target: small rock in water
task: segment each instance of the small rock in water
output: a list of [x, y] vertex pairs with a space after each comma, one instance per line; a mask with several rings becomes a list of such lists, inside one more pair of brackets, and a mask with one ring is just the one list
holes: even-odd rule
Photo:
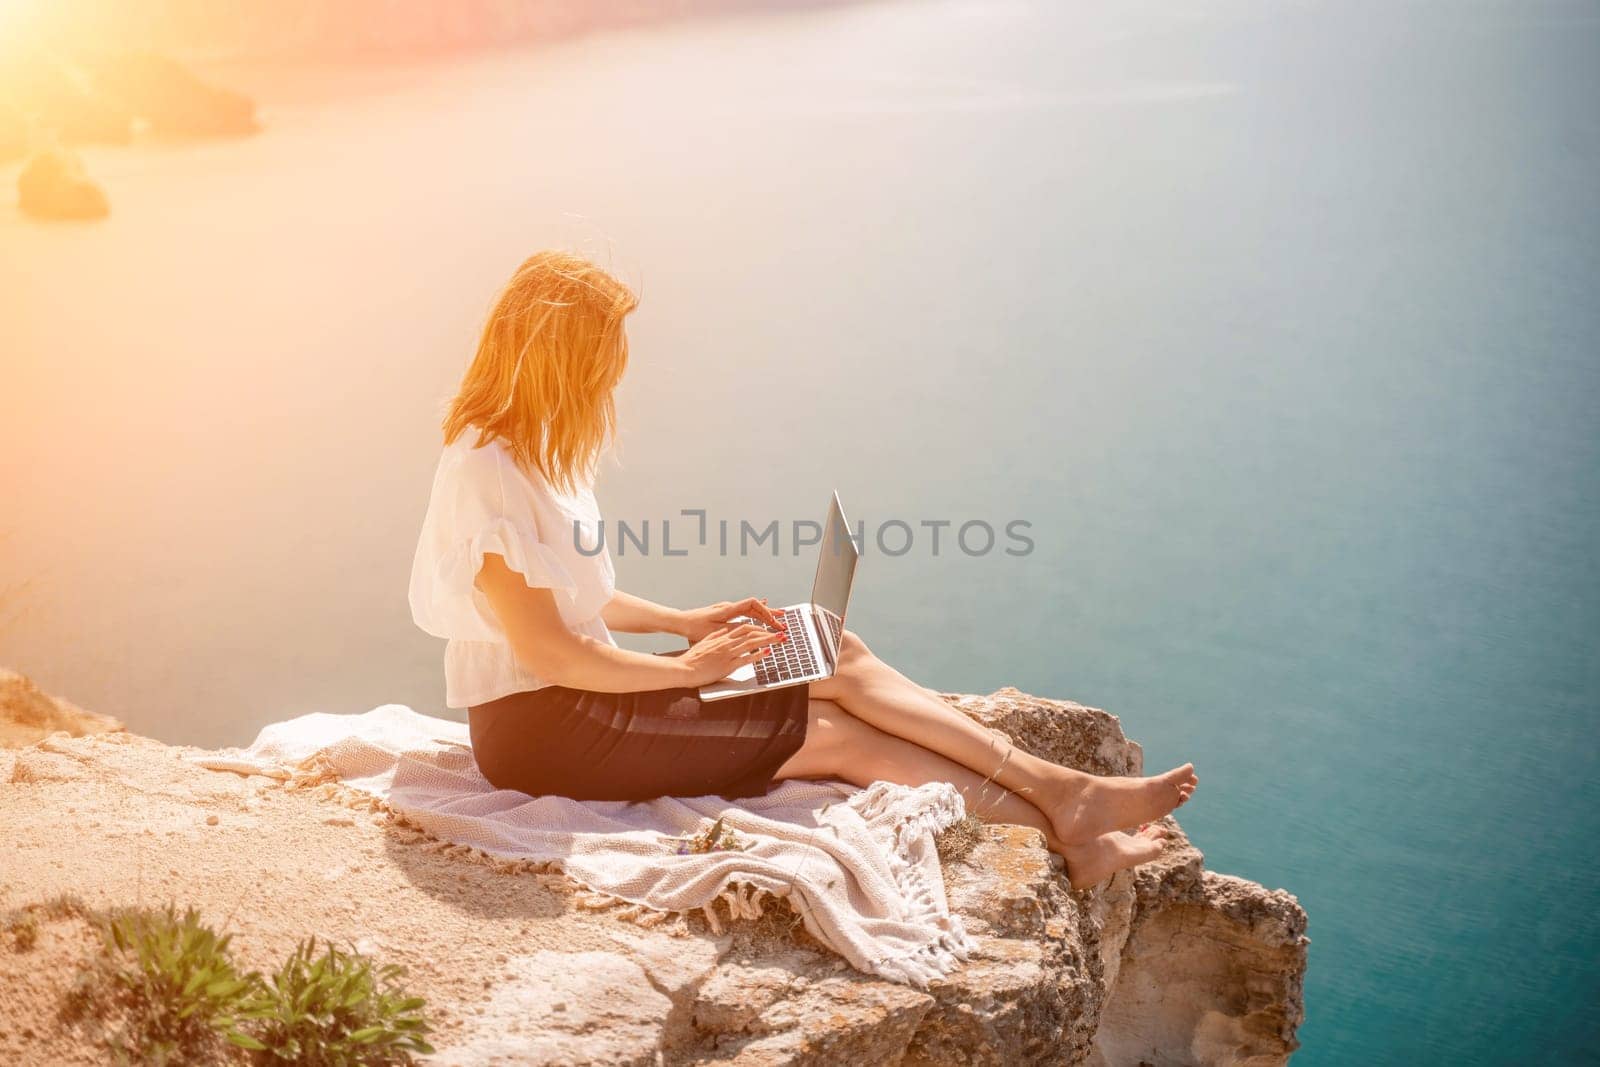
[[87, 178], [77, 157], [63, 149], [48, 149], [37, 154], [26, 163], [18, 177], [19, 205], [24, 213], [44, 219], [93, 219], [105, 217], [110, 211], [104, 192]]

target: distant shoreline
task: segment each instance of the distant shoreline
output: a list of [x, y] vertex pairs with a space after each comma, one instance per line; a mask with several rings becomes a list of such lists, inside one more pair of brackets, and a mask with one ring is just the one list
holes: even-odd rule
[[446, 70], [491, 59], [513, 56], [599, 34], [652, 29], [724, 17], [789, 15], [824, 9], [867, 6], [880, 0], [778, 0], [777, 6], [757, 0], [654, 0], [649, 11], [638, 10], [648, 5], [642, 0], [633, 12], [606, 18], [579, 19], [538, 30], [430, 47], [363, 47], [356, 45], [295, 50], [176, 53], [190, 68], [208, 78], [253, 94], [265, 87], [281, 88], [289, 80], [303, 87], [319, 77], [339, 82], [338, 91], [328, 91], [283, 99], [258, 96], [265, 104], [322, 103], [346, 96], [353, 80], [366, 76], [382, 89], [390, 86], [384, 75], [392, 76], [394, 85], [411, 85], [406, 78], [421, 70]]
[[[361, 18], [361, 2], [334, 4], [305, 0], [305, 10], [273, 18], [278, 8], [234, 11], [229, 22], [207, 27], [199, 18], [188, 25], [158, 25], [159, 15], [138, 26], [132, 14], [89, 33], [52, 30], [48, 15], [35, 14], [0, 52], [0, 177], [17, 186], [20, 215], [47, 221], [96, 221], [110, 213], [112, 195], [83, 164], [81, 149], [128, 150], [178, 142], [253, 136], [271, 123], [270, 113], [278, 108], [319, 107], [365, 95], [417, 87], [417, 79], [605, 33], [641, 30], [716, 17], [765, 17], [864, 4], [868, 0], [782, 0], [775, 6], [750, 0], [646, 0], [623, 12], [583, 12], [555, 17], [537, 4], [477, 9], [466, 3], [448, 15], [436, 10], [413, 12], [410, 20]], [[102, 84], [101, 69], [133, 68], [132, 78]], [[270, 112], [266, 121], [258, 121], [259, 104]]]
[[348, 64], [401, 65], [568, 40], [599, 32], [633, 29], [734, 15], [768, 16], [866, 4], [874, 0], [634, 0], [622, 10], [600, 10], [587, 6], [559, 10], [540, 0], [511, 4], [464, 0], [447, 8], [416, 10], [399, 19], [379, 0], [297, 0], [283, 5], [266, 0], [244, 0], [207, 24], [203, 18], [155, 15], [143, 21], [128, 14], [119, 25], [109, 23], [96, 34], [51, 32], [45, 17], [36, 19], [35, 41], [54, 46], [158, 51], [200, 71], [238, 66]]

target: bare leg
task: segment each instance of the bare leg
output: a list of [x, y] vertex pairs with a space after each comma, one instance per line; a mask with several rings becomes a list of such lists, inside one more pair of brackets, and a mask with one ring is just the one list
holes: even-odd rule
[[1065, 858], [1069, 878], [1076, 889], [1096, 884], [1122, 869], [1156, 858], [1161, 848], [1159, 835], [1106, 834], [1082, 843], [1066, 844], [1057, 838], [1050, 819], [1033, 804], [965, 766], [904, 739], [883, 732], [826, 700], [810, 701], [806, 744], [777, 771], [776, 778], [839, 778], [861, 786], [880, 780], [915, 786], [934, 781], [949, 781], [962, 795], [968, 812], [988, 822], [1020, 824], [1040, 830], [1049, 848]]
[[814, 697], [832, 701], [875, 727], [944, 756], [1022, 796], [1046, 815], [1058, 840], [1067, 845], [1088, 842], [1108, 832], [1153, 821], [1187, 800], [1199, 781], [1188, 764], [1151, 778], [1101, 777], [1062, 767], [1024, 752], [955, 709], [933, 693], [879, 661], [853, 633], [846, 631], [835, 676], [810, 686]]
[[961, 793], [968, 813], [988, 821], [1032, 826], [1051, 838], [1055, 835], [1049, 819], [1034, 804], [966, 767], [916, 744], [883, 732], [831, 702], [814, 699], [809, 702], [806, 744], [777, 770], [775, 778], [839, 778], [861, 787], [880, 780], [916, 786], [933, 781], [949, 781]]

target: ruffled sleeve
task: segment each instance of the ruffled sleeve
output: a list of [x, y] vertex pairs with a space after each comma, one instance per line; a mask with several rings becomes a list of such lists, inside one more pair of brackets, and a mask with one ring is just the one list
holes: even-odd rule
[[409, 596], [413, 619], [424, 632], [449, 639], [487, 641], [504, 640], [503, 630], [475, 580], [486, 554], [497, 554], [532, 587], [552, 588], [565, 615], [573, 608], [579, 587], [556, 551], [542, 539], [527, 482], [505, 468], [510, 461], [493, 445], [482, 448], [458, 447], [446, 449], [437, 470], [412, 569]]

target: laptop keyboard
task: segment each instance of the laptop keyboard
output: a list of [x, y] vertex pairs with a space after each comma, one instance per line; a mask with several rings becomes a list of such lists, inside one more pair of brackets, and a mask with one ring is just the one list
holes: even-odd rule
[[822, 619], [826, 622], [832, 642], [832, 648], [839, 648], [842, 638], [842, 618], [823, 608], [819, 613]]
[[817, 672], [817, 667], [813, 656], [804, 618], [799, 610], [789, 609], [777, 614], [791, 635], [791, 639], [770, 645], [770, 653], [754, 661], [756, 682], [765, 685], [797, 680], [814, 676]]

